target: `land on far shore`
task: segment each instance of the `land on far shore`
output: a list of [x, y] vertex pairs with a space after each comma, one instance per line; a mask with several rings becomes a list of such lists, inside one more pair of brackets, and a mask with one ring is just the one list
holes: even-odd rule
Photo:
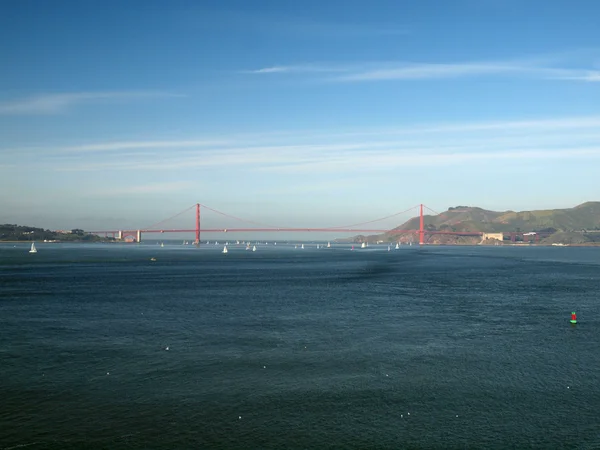
[[[526, 244], [553, 245], [600, 245], [600, 202], [590, 201], [572, 208], [515, 212], [511, 211], [498, 212], [470, 206], [454, 206], [439, 215], [424, 215], [425, 244], [485, 245]], [[387, 233], [375, 235], [359, 235], [344, 239], [336, 239], [336, 242], [369, 243], [386, 242], [406, 244], [411, 243], [418, 243], [418, 234], [397, 232], [395, 230], [418, 230], [420, 217], [416, 216]], [[472, 236], [464, 236], [448, 234], [437, 234], [434, 232], [479, 232], [484, 235]]]
[[64, 230], [51, 231], [29, 226], [23, 226], [11, 224], [0, 224], [0, 241], [34, 241], [57, 242], [113, 242], [114, 238], [107, 238], [88, 233], [80, 229]]

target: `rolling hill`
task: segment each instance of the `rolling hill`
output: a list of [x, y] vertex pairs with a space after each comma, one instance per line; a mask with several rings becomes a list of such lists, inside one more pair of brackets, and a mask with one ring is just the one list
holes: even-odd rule
[[[529, 232], [545, 232], [547, 243], [560, 243], [555, 240], [563, 235], [571, 243], [577, 243], [582, 244], [599, 240], [600, 234], [593, 231], [600, 231], [600, 202], [587, 202], [572, 208], [545, 210], [522, 211], [518, 212], [512, 211], [501, 212], [488, 210], [478, 207], [462, 206], [452, 207], [437, 216], [429, 215], [424, 216], [425, 229], [431, 231], [448, 231], [457, 232], [472, 231], [492, 233]], [[416, 237], [413, 233], [392, 233], [379, 235], [365, 236], [356, 236], [348, 240], [355, 242], [398, 241], [404, 242], [415, 241]], [[428, 243], [444, 243], [469, 244], [481, 242], [481, 238], [428, 234]], [[391, 230], [419, 230], [419, 217], [415, 217]]]

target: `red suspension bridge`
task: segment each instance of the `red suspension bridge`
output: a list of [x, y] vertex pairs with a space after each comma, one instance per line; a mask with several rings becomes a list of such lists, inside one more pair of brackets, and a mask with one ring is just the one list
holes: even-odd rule
[[[112, 235], [119, 240], [129, 237], [136, 241], [141, 242], [143, 233], [195, 233], [195, 243], [199, 245], [202, 233], [270, 232], [276, 233], [289, 232], [349, 233], [363, 234], [363, 233], [392, 235], [397, 234], [409, 234], [418, 235], [419, 244], [424, 244], [427, 236], [435, 234], [465, 236], [481, 236], [485, 233], [477, 231], [450, 231], [434, 230], [426, 228], [424, 210], [428, 210], [438, 216], [439, 214], [423, 204], [417, 205], [407, 209], [388, 216], [365, 222], [333, 227], [316, 228], [304, 227], [279, 227], [260, 223], [240, 218], [198, 203], [171, 217], [146, 228], [134, 230], [118, 230], [90, 231], [90, 233], [97, 234]], [[371, 225], [406, 213], [418, 208], [419, 212], [419, 229], [393, 229], [375, 228]], [[253, 225], [253, 227], [223, 228], [201, 228], [201, 213], [203, 209], [246, 224]], [[170, 229], [161, 227], [167, 222], [195, 208], [195, 229]]]

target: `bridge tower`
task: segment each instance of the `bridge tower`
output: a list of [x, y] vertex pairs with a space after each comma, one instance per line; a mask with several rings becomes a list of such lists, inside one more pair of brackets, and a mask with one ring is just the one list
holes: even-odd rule
[[116, 239], [121, 240], [123, 239], [123, 234], [122, 230], [119, 230], [117, 233]]
[[419, 237], [419, 245], [423, 245], [424, 243], [424, 221], [423, 208], [423, 204], [420, 204], [420, 218]]
[[200, 244], [200, 206], [201, 206], [198, 202], [196, 205], [196, 219], [195, 240], [195, 244], [198, 245]]
[[137, 230], [136, 237], [136, 242], [139, 243], [140, 243], [142, 238], [142, 234], [141, 230]]

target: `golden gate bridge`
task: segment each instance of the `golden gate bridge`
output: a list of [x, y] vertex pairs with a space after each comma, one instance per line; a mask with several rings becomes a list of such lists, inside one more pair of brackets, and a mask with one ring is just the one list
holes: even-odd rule
[[[152, 233], [195, 233], [195, 244], [200, 244], [201, 234], [206, 233], [266, 232], [279, 233], [283, 232], [300, 233], [314, 232], [325, 233], [354, 233], [361, 234], [365, 233], [394, 235], [395, 234], [411, 234], [418, 235], [419, 244], [424, 244], [427, 236], [438, 234], [464, 236], [481, 236], [485, 233], [478, 231], [452, 231], [429, 229], [425, 226], [425, 219], [424, 210], [428, 210], [436, 215], [440, 214], [423, 204], [417, 205], [402, 211], [383, 217], [365, 222], [339, 226], [314, 228], [310, 227], [279, 227], [260, 223], [231, 215], [198, 203], [170, 217], [148, 227], [137, 229], [130, 229], [91, 231], [89, 233], [107, 236], [111, 234], [118, 239], [133, 238], [136, 242], [141, 242], [143, 234]], [[389, 229], [372, 227], [372, 224], [407, 213], [417, 208], [419, 212], [419, 229], [401, 229], [395, 228]], [[246, 224], [255, 225], [251, 227], [221, 228], [201, 228], [201, 213], [203, 209]], [[195, 207], [195, 228], [185, 229], [171, 229], [161, 227], [166, 223], [193, 209]]]

